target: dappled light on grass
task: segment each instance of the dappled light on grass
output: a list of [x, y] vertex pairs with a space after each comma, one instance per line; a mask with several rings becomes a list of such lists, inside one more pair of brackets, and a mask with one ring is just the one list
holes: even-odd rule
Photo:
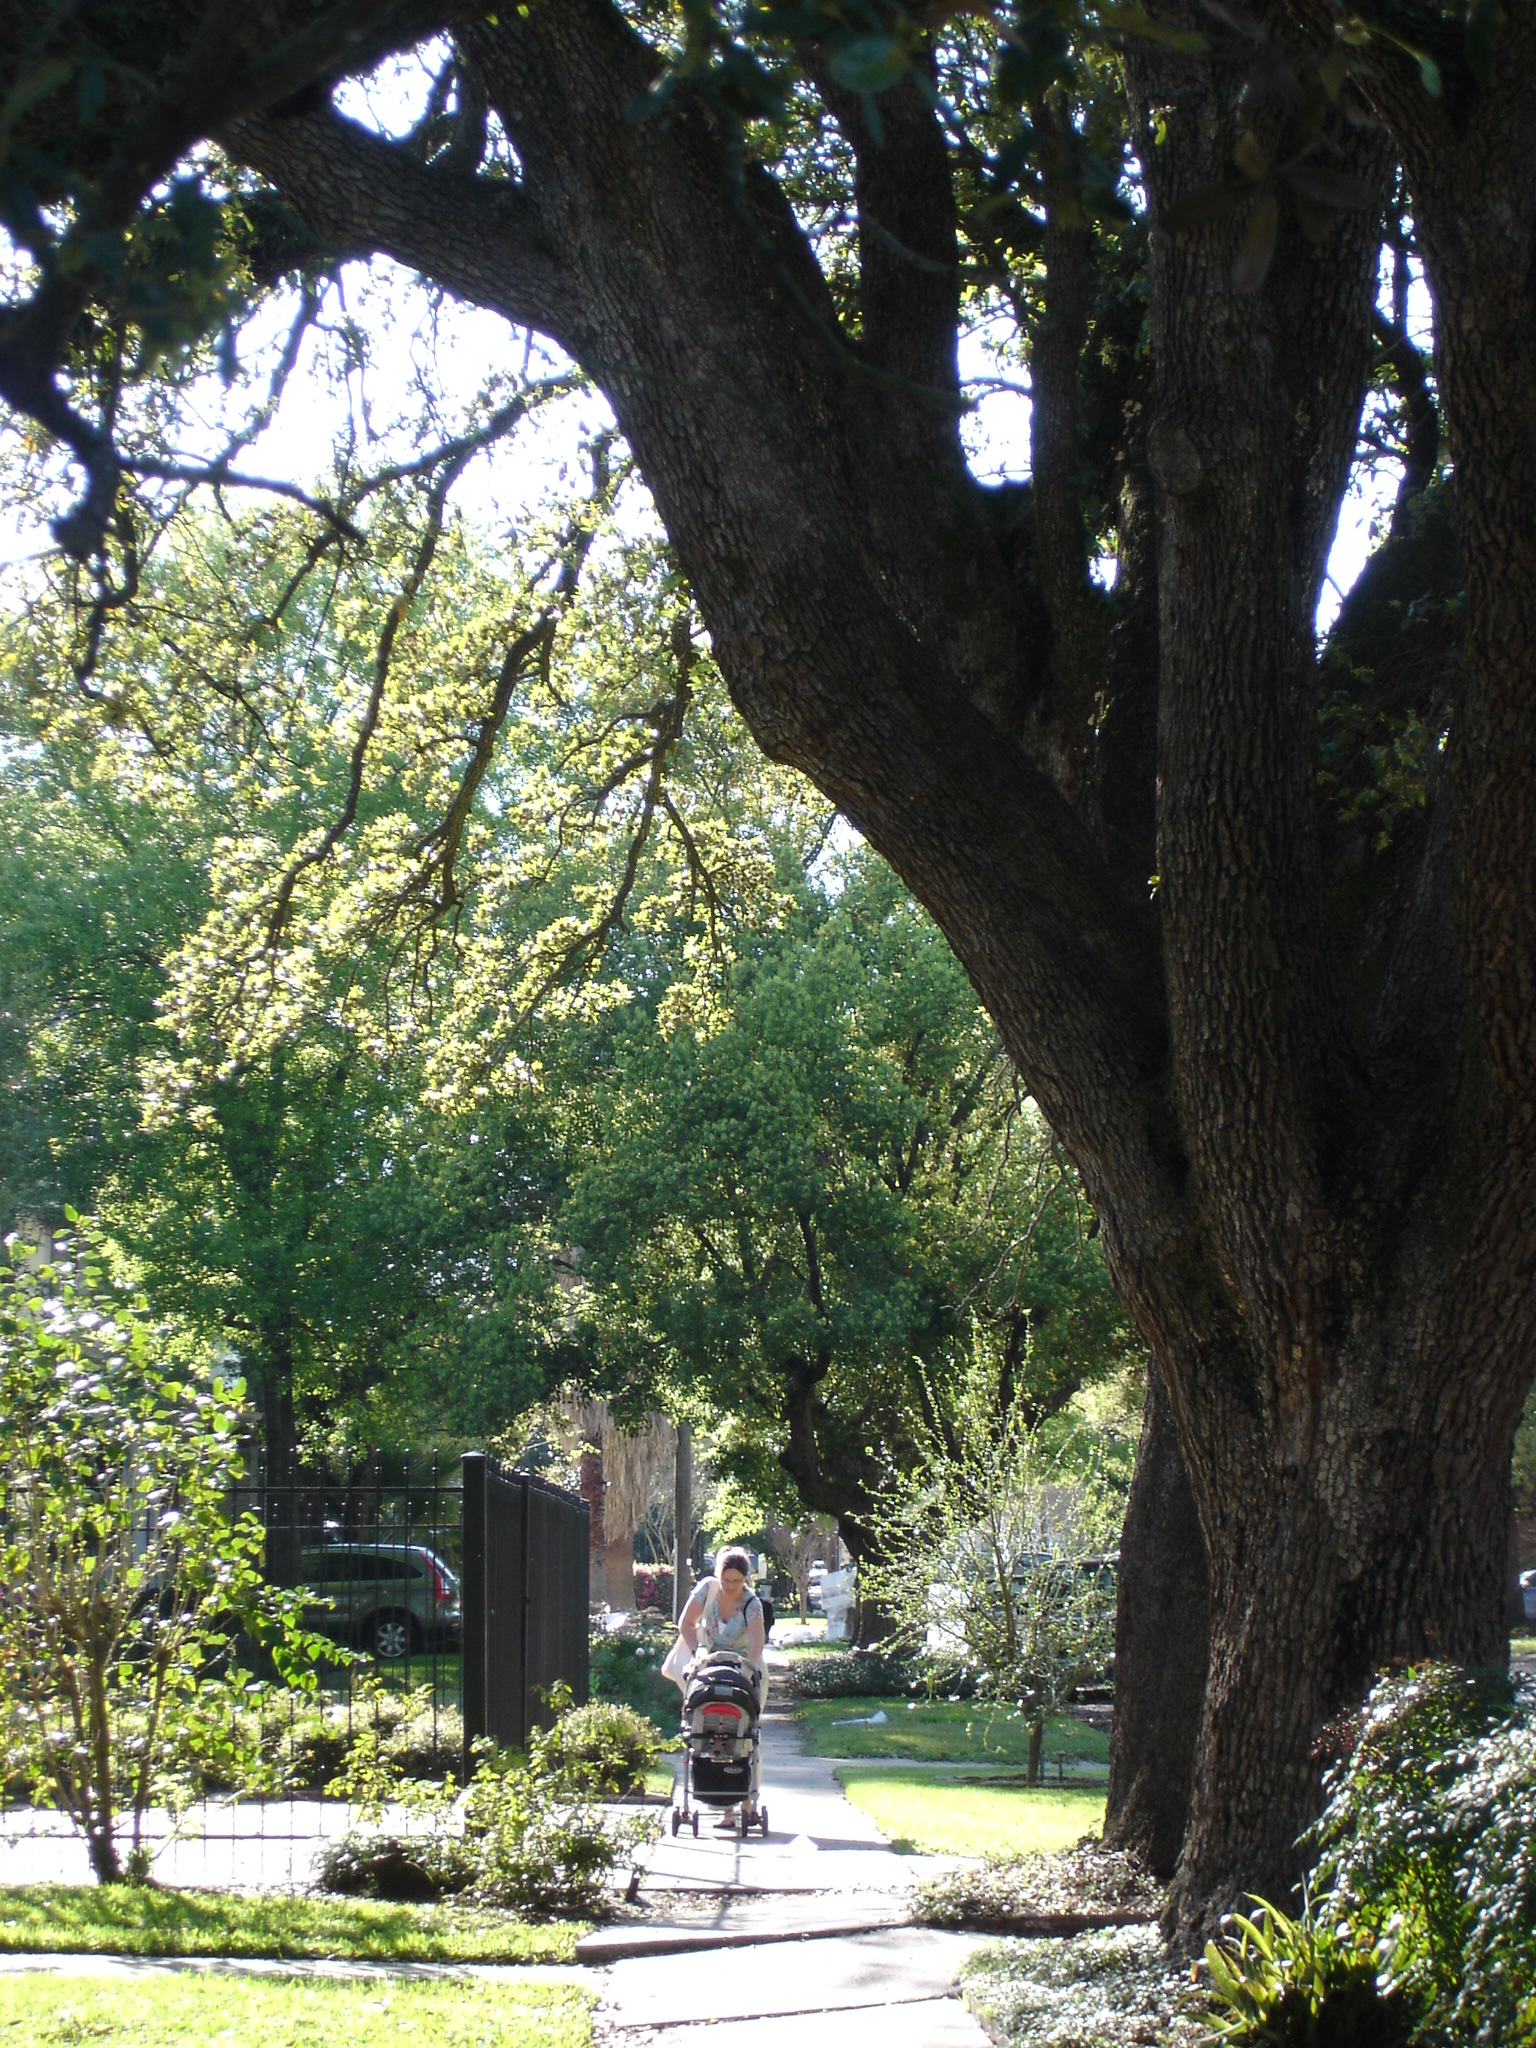
[[[853, 1699], [805, 1700], [796, 1711], [804, 1747], [815, 1755], [1023, 1765], [1028, 1761], [1029, 1724], [1024, 1715], [1010, 1705], [975, 1701], [900, 1702], [887, 1699]], [[1058, 1758], [1108, 1767], [1108, 1735], [1069, 1716], [1055, 1717], [1046, 1726], [1043, 1750], [1048, 1769]], [[887, 1715], [883, 1724], [859, 1726], [857, 1722], [881, 1709]]]
[[588, 2048], [591, 1994], [571, 1986], [405, 1982], [377, 1979], [346, 1983], [324, 1980], [157, 1975], [131, 1981], [45, 1976], [0, 1977], [0, 2036], [38, 2046], [87, 2041], [109, 2048], [222, 2048], [222, 2044], [261, 2044], [261, 2048], [330, 2048], [339, 2039], [365, 2040], [371, 2048], [552, 2048]]
[[552, 1963], [570, 1961], [584, 1922], [527, 1922], [509, 1913], [367, 1901], [185, 1891], [134, 1886], [29, 1886], [0, 1889], [0, 1951], [254, 1958], [342, 1958], [371, 1961]]
[[1057, 1852], [1102, 1829], [1105, 1802], [1102, 1792], [1075, 1788], [1035, 1788], [958, 1785], [949, 1777], [896, 1767], [854, 1766], [836, 1773], [850, 1801], [868, 1815], [896, 1849], [926, 1854], [1024, 1856]]

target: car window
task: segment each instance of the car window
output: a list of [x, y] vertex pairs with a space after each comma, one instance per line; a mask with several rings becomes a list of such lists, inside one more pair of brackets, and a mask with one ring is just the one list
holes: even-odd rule
[[362, 1552], [355, 1555], [355, 1575], [358, 1580], [370, 1583], [399, 1580], [407, 1576], [406, 1566], [398, 1556], [380, 1553]]

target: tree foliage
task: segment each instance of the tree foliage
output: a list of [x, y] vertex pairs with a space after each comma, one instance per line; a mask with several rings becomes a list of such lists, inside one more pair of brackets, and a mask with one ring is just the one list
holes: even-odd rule
[[950, 1408], [978, 1358], [991, 1361], [1001, 1413], [1037, 1422], [1062, 1409], [1084, 1383], [1133, 1367], [1137, 1351], [1092, 1242], [1075, 1175], [1038, 1125], [950, 953], [879, 862], [848, 860], [830, 897], [803, 891], [801, 907], [739, 956], [713, 1030], [676, 1029], [665, 990], [573, 1050], [594, 1072], [586, 1088], [562, 1075], [581, 1149], [565, 1214], [587, 1290], [581, 1311], [598, 1372], [666, 1385], [719, 1426], [711, 1456], [767, 1512], [792, 1499], [835, 1517], [857, 1553], [869, 1549], [871, 1503], [920, 1441], [956, 1444]]
[[948, 1437], [930, 1436], [913, 1467], [891, 1477], [876, 1508], [876, 1556], [861, 1568], [861, 1592], [892, 1618], [895, 1639], [910, 1650], [958, 1658], [982, 1675], [996, 1695], [1014, 1700], [1031, 1717], [1030, 1784], [1038, 1782], [1043, 1726], [1080, 1684], [1102, 1682], [1113, 1646], [1114, 1553], [1123, 1504], [1081, 1445], [1054, 1444], [1016, 1408], [999, 1407], [990, 1376], [976, 1374], [964, 1390]]
[[320, 1646], [302, 1632], [297, 1604], [267, 1588], [262, 1571], [263, 1531], [253, 1515], [230, 1521], [227, 1495], [243, 1471], [239, 1447], [243, 1383], [219, 1378], [107, 1279], [108, 1246], [80, 1223], [49, 1264], [10, 1237], [0, 1279], [0, 1687], [6, 1782], [20, 1777], [53, 1800], [84, 1837], [97, 1879], [113, 1883], [124, 1875], [121, 1828], [130, 1825], [129, 1873], [146, 1876], [151, 1852], [144, 1825], [151, 1807], [174, 1807], [191, 1785], [183, 1765], [192, 1754], [233, 1782], [262, 1790], [272, 1773], [251, 1733], [247, 1677], [231, 1661], [236, 1634], [265, 1645], [283, 1677], [313, 1686], [308, 1661]]

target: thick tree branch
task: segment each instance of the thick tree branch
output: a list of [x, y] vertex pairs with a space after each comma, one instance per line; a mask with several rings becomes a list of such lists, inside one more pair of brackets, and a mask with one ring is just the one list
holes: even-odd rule
[[870, 123], [867, 102], [821, 75], [817, 86], [855, 153], [855, 200], [859, 221], [861, 350], [870, 362], [917, 386], [959, 397], [956, 339], [960, 293], [957, 217], [951, 168], [940, 125], [932, 104], [910, 77], [879, 97], [877, 130]]
[[405, 146], [389, 143], [329, 109], [287, 117], [271, 116], [235, 123], [220, 138], [233, 156], [275, 183], [322, 245], [336, 257], [390, 256], [467, 300], [568, 344], [576, 313], [555, 247], [541, 235], [531, 203], [520, 186], [492, 177], [462, 178], [422, 164]]
[[[56, 382], [71, 334], [93, 294], [112, 299], [118, 286], [111, 263], [102, 264], [101, 246], [115, 248], [147, 197], [194, 144], [230, 121], [291, 94], [328, 69], [348, 63], [366, 67], [392, 48], [406, 45], [442, 16], [444, 8], [416, 0], [340, 0], [315, 19], [296, 7], [291, 27], [282, 10], [256, 28], [249, 8], [228, 0], [191, 11], [183, 32], [162, 84], [132, 108], [101, 161], [80, 163], [73, 181], [77, 212], [58, 244], [34, 201], [26, 226], [12, 207], [10, 224], [39, 266], [40, 282], [27, 300], [0, 310], [0, 397], [68, 445], [87, 473], [86, 494], [54, 527], [65, 550], [83, 561], [99, 549], [116, 494], [119, 470], [109, 424], [86, 420]], [[18, 61], [44, 71], [51, 53], [47, 35], [7, 39], [5, 75]], [[77, 153], [70, 65], [62, 79], [72, 92], [62, 135], [44, 138], [66, 163]], [[165, 53], [134, 51], [138, 64]], [[25, 76], [11, 81], [18, 94], [31, 82]], [[252, 62], [253, 41], [263, 53]]]

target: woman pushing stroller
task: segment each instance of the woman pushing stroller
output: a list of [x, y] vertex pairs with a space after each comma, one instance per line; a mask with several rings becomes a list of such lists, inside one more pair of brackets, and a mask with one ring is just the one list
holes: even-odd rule
[[724, 1650], [750, 1658], [761, 1675], [766, 1637], [762, 1603], [749, 1584], [751, 1561], [744, 1548], [730, 1547], [717, 1560], [716, 1575], [703, 1578], [696, 1585], [679, 1620], [679, 1634], [691, 1653], [697, 1654], [702, 1640], [705, 1651]]
[[[716, 1829], [742, 1832], [758, 1815], [758, 1724], [766, 1675], [762, 1658], [768, 1635], [762, 1604], [752, 1589], [752, 1558], [733, 1546], [719, 1554], [713, 1577], [699, 1580], [678, 1621], [678, 1644], [668, 1661], [668, 1675], [675, 1675], [684, 1690], [684, 1727], [697, 1705], [701, 1732], [712, 1724], [718, 1732], [740, 1731], [728, 1762], [719, 1747], [700, 1747], [691, 1734], [684, 1776], [684, 1809], [688, 1800], [688, 1777], [702, 1800], [721, 1809]], [[721, 1675], [728, 1691], [734, 1685], [739, 1708], [705, 1690], [702, 1674], [720, 1671], [708, 1662], [717, 1656], [730, 1668]], [[688, 1677], [677, 1670], [686, 1652]], [[692, 1673], [701, 1673], [699, 1686], [691, 1686]], [[678, 1815], [674, 1812], [671, 1831], [678, 1831]], [[769, 1827], [764, 1809], [761, 1827]], [[698, 1816], [691, 1823], [698, 1834]]]

